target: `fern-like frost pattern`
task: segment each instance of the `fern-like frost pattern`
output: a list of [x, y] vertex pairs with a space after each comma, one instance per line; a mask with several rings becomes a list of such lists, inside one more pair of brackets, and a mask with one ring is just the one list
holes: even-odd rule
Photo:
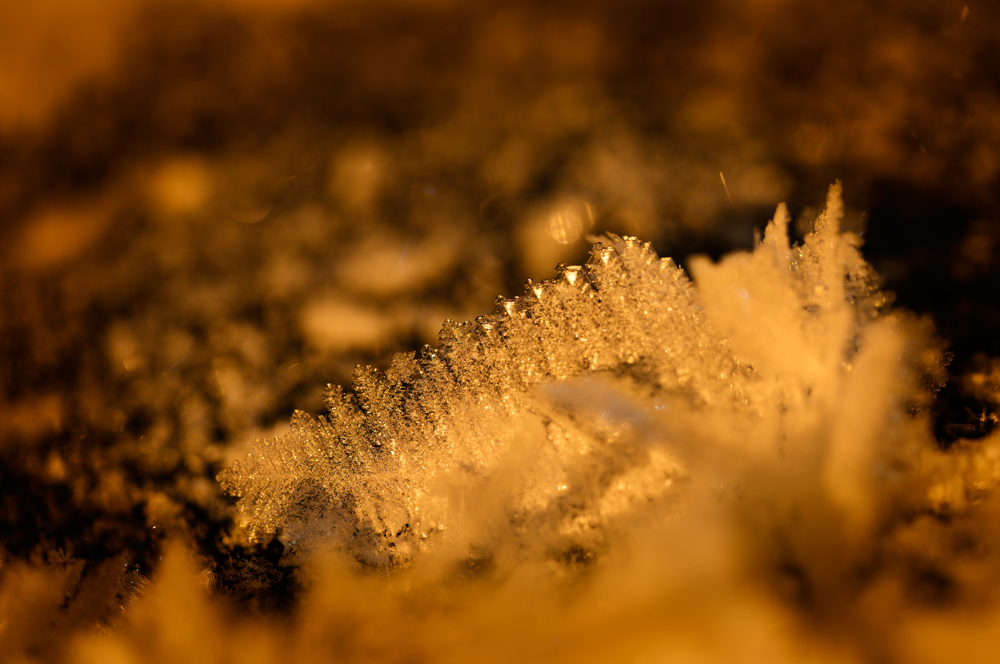
[[[635, 238], [609, 235], [596, 243], [586, 266], [559, 266], [556, 280], [528, 284], [520, 298], [498, 298], [494, 312], [468, 323], [444, 322], [437, 347], [396, 355], [385, 375], [367, 366], [357, 369], [352, 394], [329, 386], [326, 398], [329, 414], [315, 417], [296, 411], [289, 434], [252, 444], [248, 455], [218, 476], [224, 489], [237, 496], [249, 538], [262, 539], [278, 532], [295, 547], [334, 546], [373, 566], [404, 561], [432, 546], [454, 546], [464, 552], [530, 542], [548, 552], [601, 550], [618, 520], [646, 511], [667, 519], [684, 499], [685, 488], [698, 475], [712, 482], [732, 481], [731, 465], [746, 467], [780, 457], [815, 480], [853, 529], [866, 529], [878, 508], [867, 469], [879, 458], [902, 452], [886, 420], [921, 402], [936, 361], [909, 348], [916, 336], [898, 333], [907, 322], [884, 312], [886, 301], [858, 250], [858, 236], [839, 231], [842, 208], [839, 185], [834, 186], [814, 231], [798, 246], [789, 246], [787, 213], [782, 205], [753, 253], [735, 253], [716, 264], [702, 258], [691, 260], [692, 282], [680, 267]], [[851, 425], [834, 416], [845, 404], [856, 408], [860, 424]]]

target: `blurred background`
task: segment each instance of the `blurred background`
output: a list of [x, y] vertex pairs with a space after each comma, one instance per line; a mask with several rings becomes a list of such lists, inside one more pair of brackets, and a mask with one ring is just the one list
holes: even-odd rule
[[5, 557], [104, 559], [128, 550], [130, 563], [147, 570], [165, 533], [184, 533], [218, 561], [224, 583], [229, 502], [219, 497], [214, 476], [250, 439], [283, 430], [294, 408], [319, 413], [325, 384], [348, 384], [357, 363], [385, 367], [393, 353], [436, 343], [440, 322], [491, 313], [496, 295], [517, 295], [526, 279], [550, 278], [557, 263], [586, 261], [589, 235], [608, 231], [640, 237], [682, 263], [692, 254], [748, 249], [780, 201], [788, 201], [800, 239], [820, 209], [830, 182], [843, 181], [849, 228], [863, 235], [866, 254], [902, 306], [931, 318], [953, 354], [951, 379], [937, 400], [936, 429], [940, 444], [989, 432], [1000, 386], [1000, 271], [1000, 5], [956, 0], [728, 0], [525, 2], [251, 0], [47, 0], [0, 5], [0, 546]]

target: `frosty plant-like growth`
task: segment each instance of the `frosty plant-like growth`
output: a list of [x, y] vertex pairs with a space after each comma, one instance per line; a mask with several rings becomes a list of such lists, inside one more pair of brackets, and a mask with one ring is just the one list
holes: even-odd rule
[[330, 386], [327, 416], [293, 415], [291, 434], [253, 443], [247, 457], [218, 476], [225, 490], [237, 496], [247, 536], [257, 540], [278, 532], [297, 552], [316, 547], [335, 547], [368, 564], [402, 563], [432, 549], [462, 556], [531, 556], [568, 563], [586, 562], [622, 541], [612, 535], [639, 518], [653, 525], [724, 497], [733, 487], [747, 510], [766, 509], [778, 522], [787, 506], [805, 504], [809, 513], [845, 548], [866, 538], [899, 500], [925, 500], [928, 487], [904, 473], [909, 462], [931, 444], [922, 408], [941, 372], [941, 358], [928, 333], [912, 318], [891, 311], [859, 249], [859, 236], [839, 231], [843, 211], [839, 184], [831, 187], [825, 210], [801, 246], [789, 246], [787, 209], [780, 205], [755, 251], [731, 254], [717, 264], [699, 257], [689, 263], [694, 284], [678, 266], [636, 239], [609, 235], [596, 243], [586, 266], [560, 266], [556, 280], [528, 284], [522, 297], [498, 300], [494, 313], [466, 323], [444, 322], [438, 347], [397, 355], [385, 375], [367, 366], [357, 369], [353, 395]]

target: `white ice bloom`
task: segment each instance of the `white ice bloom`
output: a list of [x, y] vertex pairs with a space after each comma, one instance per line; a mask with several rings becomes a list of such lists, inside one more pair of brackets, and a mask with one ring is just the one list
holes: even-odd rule
[[691, 260], [692, 283], [680, 268], [636, 239], [608, 236], [596, 244], [586, 266], [561, 266], [557, 280], [528, 285], [521, 298], [499, 299], [494, 314], [467, 323], [444, 322], [438, 348], [396, 356], [385, 376], [370, 368], [357, 369], [353, 395], [329, 388], [327, 417], [295, 413], [290, 435], [255, 442], [246, 458], [219, 475], [224, 488], [237, 496], [249, 537], [262, 538], [278, 531], [298, 549], [332, 545], [369, 564], [405, 561], [429, 549], [494, 556], [506, 551], [576, 562], [608, 547], [624, 519], [669, 519], [691, 508], [705, 492], [732, 487], [773, 508], [805, 500], [849, 546], [871, 532], [899, 493], [901, 468], [931, 440], [921, 409], [941, 369], [940, 354], [926, 330], [909, 317], [887, 311], [887, 300], [858, 250], [859, 238], [838, 228], [843, 213], [839, 184], [830, 189], [827, 208], [801, 246], [789, 246], [787, 210], [781, 205], [754, 252], [731, 254], [716, 264], [702, 257]]

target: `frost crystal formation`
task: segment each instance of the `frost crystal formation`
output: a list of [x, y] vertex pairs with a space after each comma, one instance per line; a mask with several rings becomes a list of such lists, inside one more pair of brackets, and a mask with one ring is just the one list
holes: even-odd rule
[[584, 557], [608, 545], [617, 523], [640, 514], [664, 519], [678, 512], [700, 481], [712, 486], [805, 482], [839, 517], [847, 533], [862, 533], [875, 526], [886, 493], [872, 488], [903, 450], [927, 389], [920, 384], [939, 357], [913, 351], [912, 320], [883, 312], [885, 301], [859, 252], [857, 235], [839, 232], [842, 205], [836, 184], [814, 229], [801, 246], [789, 246], [787, 211], [781, 205], [754, 252], [732, 254], [716, 265], [704, 258], [691, 261], [694, 284], [678, 266], [636, 239], [609, 236], [596, 244], [585, 266], [560, 266], [557, 280], [528, 284], [522, 297], [498, 300], [494, 313], [466, 323], [444, 322], [438, 348], [397, 355], [385, 375], [371, 368], [358, 368], [352, 395], [330, 386], [327, 397], [330, 414], [316, 418], [297, 411], [290, 435], [254, 442], [248, 455], [218, 477], [224, 488], [237, 497], [250, 539], [260, 539], [278, 532], [297, 547], [334, 546], [370, 565], [406, 561], [428, 547], [453, 546], [456, 553], [539, 547], [543, 556]]

